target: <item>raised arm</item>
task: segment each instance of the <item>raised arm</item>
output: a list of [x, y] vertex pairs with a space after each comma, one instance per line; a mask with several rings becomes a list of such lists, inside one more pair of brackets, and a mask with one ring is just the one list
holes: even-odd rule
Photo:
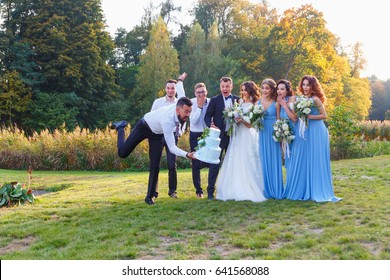
[[178, 97], [179, 98], [187, 96], [185, 94], [185, 92], [183, 82], [187, 76], [187, 73], [183, 72], [185, 73], [183, 73], [179, 76], [178, 81], [176, 85], [176, 90]]

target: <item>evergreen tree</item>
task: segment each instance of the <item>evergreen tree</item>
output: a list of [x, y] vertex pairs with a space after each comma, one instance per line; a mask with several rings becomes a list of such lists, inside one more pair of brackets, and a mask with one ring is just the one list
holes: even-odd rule
[[36, 93], [45, 92], [57, 96], [64, 93], [74, 92], [78, 98], [77, 108], [79, 113], [77, 117], [80, 126], [96, 127], [100, 117], [96, 112], [103, 104], [111, 101], [116, 88], [113, 69], [107, 63], [111, 55], [113, 44], [105, 27], [100, 0], [41, 0], [31, 1], [23, 0], [15, 1], [5, 0], [2, 7], [7, 7], [8, 14], [3, 14], [5, 33], [9, 38], [10, 33], [30, 48], [33, 52], [29, 59], [36, 66], [35, 73], [43, 75], [44, 79], [39, 79], [40, 83], [33, 86], [34, 95], [32, 100], [37, 101]]
[[25, 83], [21, 80], [17, 71], [15, 70], [10, 72], [6, 72], [1, 78], [0, 83], [0, 116], [4, 116], [7, 121], [9, 126], [13, 126], [15, 122], [12, 118], [17, 114], [26, 111], [28, 106], [31, 101], [31, 89], [25, 86]]

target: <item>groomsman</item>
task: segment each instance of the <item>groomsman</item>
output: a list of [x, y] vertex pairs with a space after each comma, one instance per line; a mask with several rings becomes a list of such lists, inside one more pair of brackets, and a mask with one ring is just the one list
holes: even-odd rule
[[[179, 76], [178, 81], [174, 80], [170, 80], [166, 81], [165, 89], [166, 95], [160, 98], [156, 99], [153, 103], [151, 110], [152, 111], [174, 104], [176, 104], [178, 99], [179, 98], [185, 96], [183, 85], [183, 82], [187, 75], [188, 74], [184, 73]], [[168, 166], [168, 182], [169, 188], [168, 195], [172, 198], [178, 198], [177, 193], [177, 166], [176, 162], [177, 158], [176, 155], [171, 152], [170, 151], [164, 139], [163, 140], [163, 144], [165, 148]], [[183, 125], [182, 129], [176, 132], [176, 128], [173, 133], [175, 140], [175, 144], [177, 145], [178, 140], [182, 133], [186, 125]], [[178, 94], [178, 98], [176, 96], [176, 91]], [[177, 91], [176, 88], [180, 89]], [[157, 189], [156, 191], [158, 196]]]
[[[226, 151], [230, 141], [230, 137], [226, 134], [229, 128], [226, 124], [223, 116], [223, 112], [225, 108], [232, 106], [235, 100], [239, 100], [239, 96], [232, 95], [233, 83], [232, 78], [228, 77], [222, 77], [220, 80], [220, 89], [221, 93], [215, 97], [211, 98], [204, 118], [205, 122], [208, 127], [216, 127], [221, 130], [220, 137], [221, 140], [220, 145], [221, 150], [220, 159], [222, 158], [222, 154]], [[207, 189], [208, 195], [208, 199], [214, 199], [215, 185], [221, 163], [217, 164], [210, 164], [209, 171], [208, 185]]]
[[150, 170], [149, 177], [147, 194], [144, 201], [148, 204], [155, 204], [154, 200], [157, 196], [157, 190], [158, 178], [163, 147], [163, 138], [168, 147], [169, 151], [175, 155], [194, 159], [193, 152], [188, 153], [178, 148], [176, 145], [173, 131], [178, 131], [183, 124], [188, 120], [192, 110], [192, 103], [190, 99], [186, 97], [180, 97], [176, 104], [169, 105], [145, 114], [135, 125], [127, 139], [125, 141], [125, 134], [124, 129], [127, 125], [127, 122], [123, 120], [112, 124], [111, 128], [117, 130], [118, 134], [117, 147], [119, 157], [126, 158], [135, 148], [135, 147], [145, 139], [148, 139], [149, 147]]
[[[190, 143], [191, 151], [194, 151], [197, 144], [197, 140], [202, 134], [204, 130], [207, 126], [204, 119], [210, 100], [207, 96], [208, 92], [205, 83], [197, 83], [194, 88], [194, 93], [196, 97], [191, 99], [193, 106], [192, 111], [190, 117]], [[203, 198], [203, 190], [201, 186], [201, 180], [200, 171], [202, 167], [208, 167], [207, 163], [194, 159], [192, 161], [192, 178], [194, 186], [196, 190], [196, 196], [199, 198]]]

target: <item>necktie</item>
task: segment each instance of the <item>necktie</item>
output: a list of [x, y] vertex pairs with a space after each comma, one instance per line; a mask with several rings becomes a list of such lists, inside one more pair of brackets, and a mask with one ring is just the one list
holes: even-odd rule
[[180, 128], [179, 126], [179, 122], [176, 122], [176, 125], [175, 132], [178, 137]]
[[232, 96], [230, 94], [228, 97], [224, 97], [226, 101], [227, 100], [230, 98], [231, 100]]

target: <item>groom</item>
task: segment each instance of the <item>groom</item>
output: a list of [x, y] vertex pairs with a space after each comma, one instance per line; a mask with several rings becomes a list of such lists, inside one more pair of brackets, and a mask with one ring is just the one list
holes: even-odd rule
[[[239, 97], [231, 94], [233, 87], [233, 80], [229, 77], [222, 77], [220, 80], [220, 88], [221, 94], [211, 98], [204, 118], [205, 122], [208, 127], [216, 127], [221, 130], [220, 137], [221, 140], [220, 145], [221, 150], [220, 159], [221, 159], [223, 152], [226, 151], [230, 141], [230, 137], [226, 134], [229, 128], [226, 124], [223, 116], [223, 112], [225, 108], [232, 106], [235, 100], [239, 101]], [[207, 193], [208, 191], [208, 199], [214, 199], [215, 184], [219, 172], [220, 164], [210, 164], [209, 171]]]

